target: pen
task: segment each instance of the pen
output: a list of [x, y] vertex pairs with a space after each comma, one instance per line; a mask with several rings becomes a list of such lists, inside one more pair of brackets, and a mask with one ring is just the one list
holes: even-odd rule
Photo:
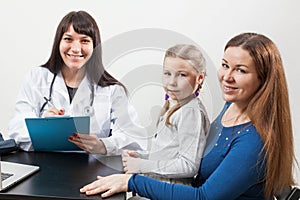
[[48, 98], [44, 97], [44, 98], [48, 104], [52, 107], [57, 108], [55, 106]]
[[44, 98], [46, 101], [50, 106], [55, 108], [55, 111], [56, 109], [58, 113], [56, 114], [60, 115], [63, 115], [64, 113], [64, 111], [62, 110], [58, 110], [56, 107], [48, 98], [44, 97]]

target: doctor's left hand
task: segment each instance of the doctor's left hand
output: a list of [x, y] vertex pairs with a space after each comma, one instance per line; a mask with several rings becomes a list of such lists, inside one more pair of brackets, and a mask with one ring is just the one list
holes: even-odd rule
[[90, 153], [98, 154], [102, 154], [104, 155], [107, 153], [106, 148], [103, 142], [95, 135], [75, 133], [73, 135], [68, 138], [68, 140], [76, 145], [80, 148]]

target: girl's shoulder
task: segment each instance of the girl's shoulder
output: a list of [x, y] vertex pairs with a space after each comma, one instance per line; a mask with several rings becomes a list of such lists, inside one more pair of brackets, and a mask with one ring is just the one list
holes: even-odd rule
[[193, 98], [193, 99], [178, 109], [174, 114], [180, 115], [182, 117], [180, 118], [187, 116], [198, 116], [198, 118], [202, 118], [204, 117], [208, 122], [210, 125], [208, 114], [204, 105], [200, 99], [198, 98]]
[[207, 113], [206, 108], [202, 102], [199, 98], [193, 98], [193, 99], [181, 107], [182, 110], [199, 110], [200, 112], [204, 112], [205, 114]]
[[194, 98], [189, 101], [189, 102], [182, 106], [182, 108], [196, 108], [200, 106], [198, 105], [203, 105], [200, 99], [198, 98]]

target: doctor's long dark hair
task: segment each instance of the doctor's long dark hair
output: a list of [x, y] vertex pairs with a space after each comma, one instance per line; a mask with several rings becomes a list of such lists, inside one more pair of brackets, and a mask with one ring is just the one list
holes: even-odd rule
[[50, 58], [42, 67], [48, 68], [52, 73], [57, 73], [63, 68], [64, 62], [60, 54], [59, 47], [63, 34], [67, 31], [69, 26], [73, 25], [74, 30], [78, 33], [87, 35], [91, 37], [93, 41], [93, 45], [94, 49], [91, 58], [85, 63], [85, 67], [87, 75], [90, 81], [99, 85], [103, 87], [116, 84], [120, 85], [127, 91], [124, 85], [107, 72], [104, 68], [102, 60], [102, 51], [100, 33], [99, 29], [96, 22], [91, 15], [84, 11], [73, 11], [69, 13], [62, 19], [57, 28], [55, 37]]

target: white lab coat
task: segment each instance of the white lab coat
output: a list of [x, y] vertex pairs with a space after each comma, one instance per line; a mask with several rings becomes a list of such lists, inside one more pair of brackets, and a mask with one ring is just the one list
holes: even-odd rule
[[[102, 87], [98, 85], [94, 85], [94, 101], [92, 106], [94, 114], [91, 117], [90, 132], [97, 135], [105, 144], [107, 151], [107, 155], [117, 155], [121, 153], [121, 149], [147, 150], [147, 134], [145, 129], [139, 125], [139, 121], [136, 111], [129, 103], [124, 89], [118, 85], [114, 85], [106, 87]], [[28, 151], [32, 150], [31, 141], [25, 123], [25, 118], [41, 116], [40, 110], [45, 101], [44, 97], [49, 97], [49, 91], [51, 83], [53, 79], [53, 74], [48, 69], [41, 67], [34, 67], [26, 77], [16, 100], [15, 115], [9, 124], [8, 131], [9, 137], [15, 139], [17, 143], [23, 150]], [[83, 79], [73, 99], [71, 105], [70, 103], [68, 91], [61, 73], [58, 73], [53, 85], [52, 98], [52, 102], [57, 109], [65, 108], [65, 115], [76, 116], [86, 115], [85, 108], [90, 105], [91, 99], [91, 87], [87, 77]], [[52, 106], [46, 104], [44, 111], [48, 110]], [[112, 130], [112, 136], [108, 138], [111, 128]]]

